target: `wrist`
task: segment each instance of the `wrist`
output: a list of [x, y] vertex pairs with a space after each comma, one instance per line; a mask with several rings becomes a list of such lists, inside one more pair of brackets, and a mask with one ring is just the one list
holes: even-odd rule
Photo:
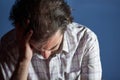
[[19, 57], [18, 63], [21, 64], [26, 64], [26, 65], [30, 63], [31, 61], [31, 59], [27, 58], [23, 58]]
[[20, 70], [28, 69], [30, 64], [30, 61], [26, 60], [23, 60], [18, 62], [18, 67], [19, 65]]
[[20, 55], [19, 57], [19, 61], [22, 62], [30, 62], [32, 58], [33, 57], [29, 56], [23, 55], [25, 56]]

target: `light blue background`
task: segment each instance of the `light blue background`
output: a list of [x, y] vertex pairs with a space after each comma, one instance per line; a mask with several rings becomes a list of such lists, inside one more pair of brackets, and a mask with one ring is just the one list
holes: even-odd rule
[[[70, 5], [72, 9], [72, 14], [74, 17], [74, 21], [75, 21], [89, 27], [92, 30], [97, 34], [99, 40], [101, 53], [101, 57], [103, 72], [103, 80], [120, 80], [120, 46], [119, 48], [120, 42], [120, 29], [119, 31], [120, 23], [120, 0], [66, 0]], [[4, 35], [6, 32], [13, 28], [13, 27], [8, 19], [10, 9], [15, 0], [0, 0], [0, 37]]]

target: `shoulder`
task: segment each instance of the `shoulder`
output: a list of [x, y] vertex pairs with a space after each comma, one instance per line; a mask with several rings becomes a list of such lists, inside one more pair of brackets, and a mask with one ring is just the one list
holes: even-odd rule
[[0, 41], [0, 69], [2, 70], [1, 74], [2, 73], [4, 77], [8, 74], [9, 71], [9, 74], [13, 71], [18, 59], [17, 49], [15, 41], [15, 37], [16, 33], [15, 35], [15, 29], [14, 29], [10, 31], [3, 36]]
[[78, 51], [75, 53], [79, 52], [77, 53], [80, 54], [87, 55], [93, 53], [95, 50], [98, 54], [99, 52], [99, 44], [97, 36], [92, 30], [85, 26], [74, 22], [73, 23], [68, 25], [66, 33], [67, 33], [67, 39], [68, 37], [67, 41], [71, 43], [69, 44], [71, 49], [72, 50]]
[[75, 39], [76, 38], [79, 42], [81, 39], [84, 39], [84, 41], [92, 39], [97, 39], [97, 35], [89, 28], [88, 27], [75, 22], [72, 23], [67, 26], [67, 33], [68, 31], [69, 35], [73, 35]]
[[9, 45], [10, 44], [15, 41], [15, 37], [16, 33], [15, 35], [15, 29], [13, 29], [11, 30], [4, 35], [0, 40], [1, 45], [0, 43], [0, 45], [5, 46]]
[[7, 33], [1, 38], [0, 43], [0, 57], [1, 59], [5, 59], [9, 57], [11, 54], [12, 56], [13, 51], [14, 53], [17, 48], [16, 47], [16, 45], [15, 41], [16, 43], [15, 38], [16, 33], [15, 35], [15, 29], [13, 29]]

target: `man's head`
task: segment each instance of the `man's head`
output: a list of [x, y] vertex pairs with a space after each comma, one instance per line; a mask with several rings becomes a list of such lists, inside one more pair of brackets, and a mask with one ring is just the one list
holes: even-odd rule
[[12, 8], [10, 15], [10, 19], [14, 25], [18, 24], [20, 27], [24, 29], [24, 33], [30, 32], [29, 31], [29, 30], [33, 29], [33, 34], [31, 39], [37, 42], [43, 42], [45, 41], [53, 35], [59, 30], [60, 30], [61, 34], [63, 34], [65, 30], [67, 25], [71, 22], [72, 22], [72, 19], [70, 9], [68, 5], [63, 1], [65, 0], [16, 0], [16, 1]]
[[[66, 29], [67, 25], [72, 22], [71, 12], [69, 6], [63, 1], [65, 0], [16, 0], [16, 1], [12, 8], [10, 15], [10, 19], [15, 27], [16, 27], [16, 34], [23, 36], [27, 34], [28, 32], [32, 30], [33, 32], [32, 37], [31, 35], [30, 43], [31, 47], [33, 47], [35, 51], [40, 51], [42, 55], [46, 58], [47, 58], [53, 53], [60, 50], [63, 37], [63, 34]], [[17, 38], [18, 42], [20, 39], [18, 39], [19, 37]]]

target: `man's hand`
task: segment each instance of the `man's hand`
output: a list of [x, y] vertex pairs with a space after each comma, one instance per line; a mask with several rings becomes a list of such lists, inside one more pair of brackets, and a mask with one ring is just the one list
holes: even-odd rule
[[[32, 35], [33, 33], [33, 32], [31, 29], [25, 36], [24, 35], [22, 39], [22, 37], [18, 40], [19, 52], [19, 56], [20, 54], [19, 60], [16, 66], [14, 73], [13, 72], [12, 76], [10, 80], [27, 80], [28, 74], [29, 65], [33, 54], [33, 52], [32, 48], [31, 48], [29, 43]], [[21, 35], [20, 33], [19, 35]]]
[[33, 53], [33, 52], [32, 48], [31, 48], [29, 43], [32, 35], [33, 33], [33, 31], [31, 29], [27, 34], [23, 36], [23, 39], [22, 37], [20, 41], [19, 39], [19, 56], [20, 54], [19, 60], [25, 60], [30, 61], [32, 57]]

